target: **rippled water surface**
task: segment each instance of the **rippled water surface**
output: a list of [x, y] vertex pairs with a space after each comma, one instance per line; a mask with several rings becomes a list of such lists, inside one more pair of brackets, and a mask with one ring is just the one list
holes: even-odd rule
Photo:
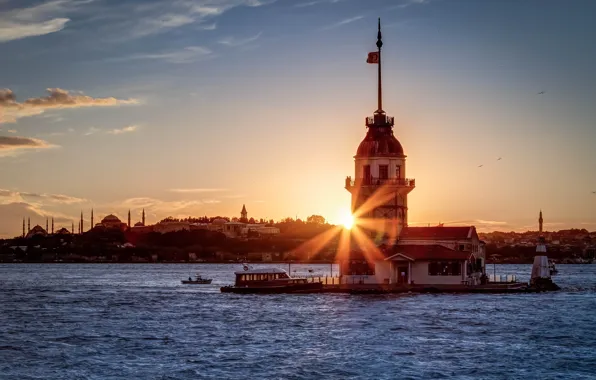
[[[360, 296], [338, 295], [246, 295], [220, 294], [219, 287], [233, 282], [233, 271], [241, 269], [239, 265], [163, 265], [159, 264], [117, 265], [48, 264], [44, 265], [0, 265], [0, 379], [312, 379], [326, 378], [341, 379], [596, 379], [596, 265], [561, 265], [555, 280], [564, 289], [560, 292], [522, 295], [422, 295]], [[497, 268], [497, 274], [518, 274], [518, 279], [527, 280], [530, 265], [504, 265]], [[212, 285], [182, 285], [179, 281], [198, 271], [214, 280]], [[315, 274], [327, 274], [330, 265], [292, 266], [292, 271], [307, 273], [306, 269], [313, 268]]]

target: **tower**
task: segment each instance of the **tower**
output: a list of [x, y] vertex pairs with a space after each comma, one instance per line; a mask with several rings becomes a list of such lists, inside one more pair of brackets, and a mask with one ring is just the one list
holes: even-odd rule
[[75, 232], [74, 227], [74, 221], [72, 221], [72, 225], [71, 229], [73, 236]]
[[91, 224], [90, 229], [93, 229], [95, 225], [94, 224], [94, 211], [92, 207], [91, 214]]
[[83, 217], [83, 212], [81, 211], [80, 221], [79, 228], [79, 234], [82, 234], [84, 230]]
[[54, 217], [52, 217], [51, 229], [51, 233], [54, 234]]
[[142, 225], [145, 226], [145, 211], [143, 207], [142, 216]]
[[538, 222], [539, 222], [539, 233], [542, 234], [543, 230], [543, 218], [542, 211], [540, 210]]
[[128, 227], [130, 230], [131, 226], [131, 213], [129, 208], [128, 213]]
[[25, 237], [26, 234], [25, 229], [25, 218], [23, 218], [22, 233], [22, 237]]
[[393, 134], [394, 117], [387, 116], [382, 106], [381, 48], [383, 44], [379, 19], [376, 45], [379, 51], [369, 53], [367, 63], [378, 65], [377, 81], [378, 103], [377, 109], [372, 116], [366, 117], [365, 124], [367, 131], [366, 136], [359, 145], [355, 157], [355, 176], [346, 178], [345, 187], [351, 194], [352, 198], [351, 207], [353, 215], [359, 219], [374, 219], [374, 224], [377, 230], [375, 234], [387, 234], [392, 240], [398, 236], [402, 228], [407, 225], [407, 195], [415, 188], [415, 179], [406, 179], [406, 155], [401, 144]]
[[47, 217], [46, 218], [46, 232], [50, 231], [49, 230], [49, 221]]
[[248, 221], [247, 214], [248, 216], [247, 211], [245, 206], [243, 203], [243, 207], [241, 211], [241, 219], [239, 219], [243, 222], [247, 222]]
[[28, 217], [27, 230], [28, 231], [30, 231], [31, 230], [30, 225], [30, 217]]

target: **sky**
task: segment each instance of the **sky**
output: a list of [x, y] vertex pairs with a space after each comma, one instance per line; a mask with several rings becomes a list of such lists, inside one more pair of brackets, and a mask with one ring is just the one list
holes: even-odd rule
[[0, 238], [21, 234], [22, 217], [30, 217], [32, 225], [44, 225], [47, 217], [54, 217], [57, 226], [70, 226], [83, 209], [87, 226], [91, 207], [95, 209], [95, 221], [112, 212], [124, 220], [130, 208], [134, 224], [145, 207], [149, 224], [170, 216], [238, 216], [244, 203], [250, 216], [275, 220], [319, 214], [336, 223], [350, 205], [350, 195], [344, 188], [345, 176], [354, 175], [353, 155], [366, 132], [363, 120], [376, 109], [376, 66], [365, 64], [367, 53], [375, 50], [377, 16], [382, 21], [384, 110], [396, 118], [395, 134], [407, 154], [407, 176], [416, 179], [416, 189], [408, 195], [410, 225], [473, 224], [481, 231], [537, 230], [538, 211], [542, 208], [547, 231], [573, 227], [596, 230], [596, 46], [595, 1], [588, 0], [149, 0], [0, 0]]

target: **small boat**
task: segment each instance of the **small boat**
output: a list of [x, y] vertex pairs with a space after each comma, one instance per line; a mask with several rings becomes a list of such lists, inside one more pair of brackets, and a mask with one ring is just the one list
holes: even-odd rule
[[244, 271], [235, 272], [236, 279], [234, 286], [226, 286], [219, 289], [224, 293], [239, 293], [243, 294], [266, 293], [306, 293], [317, 292], [321, 290], [324, 285], [320, 282], [310, 282], [305, 278], [291, 278], [285, 270], [278, 268], [266, 268], [250, 269], [246, 267]]
[[197, 274], [194, 280], [190, 277], [189, 276], [188, 280], [181, 280], [182, 284], [211, 284], [212, 280], [212, 279], [201, 278], [203, 277], [201, 275], [197, 273]]

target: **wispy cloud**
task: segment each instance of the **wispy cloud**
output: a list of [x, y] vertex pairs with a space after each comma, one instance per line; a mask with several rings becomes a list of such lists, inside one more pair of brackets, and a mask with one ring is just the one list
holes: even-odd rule
[[181, 193], [201, 193], [220, 192], [224, 192], [228, 191], [228, 189], [220, 188], [178, 188], [174, 189], [169, 189], [170, 192]]
[[389, 7], [390, 11], [392, 9], [401, 9], [406, 8], [413, 5], [429, 4], [432, 0], [403, 0], [400, 4], [394, 5]]
[[4, 203], [4, 200], [8, 199], [12, 202], [17, 201], [25, 201], [30, 202], [36, 200], [46, 200], [52, 202], [63, 204], [72, 204], [81, 203], [86, 201], [85, 199], [66, 195], [62, 194], [49, 194], [43, 193], [25, 192], [15, 191], [4, 189], [0, 189], [0, 202]]
[[40, 36], [61, 31], [71, 19], [65, 16], [70, 12], [75, 11], [80, 6], [91, 2], [91, 0], [51, 0], [34, 6], [23, 8], [16, 8], [0, 13], [0, 42], [4, 42], [22, 39], [29, 37]]
[[179, 50], [146, 54], [139, 54], [127, 56], [120, 58], [109, 59], [112, 61], [141, 60], [161, 60], [166, 62], [179, 64], [184, 63], [190, 63], [213, 57], [213, 52], [207, 48], [199, 46], [189, 46]]
[[234, 47], [244, 46], [253, 42], [254, 42], [260, 38], [263, 32], [259, 32], [259, 33], [253, 36], [245, 38], [236, 38], [231, 36], [225, 37], [219, 40], [219, 43], [227, 46]]
[[17, 133], [17, 131], [13, 129], [10, 129], [6, 131], [9, 133], [14, 133], [12, 134]]
[[102, 98], [95, 98], [79, 93], [72, 94], [66, 90], [58, 88], [48, 88], [49, 95], [37, 98], [30, 98], [22, 102], [17, 102], [16, 97], [12, 90], [8, 89], [0, 89], [0, 124], [4, 122], [15, 122], [19, 118], [42, 114], [47, 110], [56, 109], [91, 107], [96, 107], [115, 106], [140, 103], [135, 99], [129, 99], [123, 100], [112, 97]]
[[327, 30], [337, 28], [347, 24], [352, 23], [359, 20], [364, 18], [364, 15], [359, 15], [361, 16], [357, 16], [345, 19], [330, 25], [323, 28], [323, 30]]
[[43, 140], [33, 138], [14, 136], [0, 136], [0, 156], [4, 156], [13, 154], [17, 152], [25, 150], [40, 149], [45, 149], [55, 147], [55, 146]]
[[82, 134], [85, 136], [89, 136], [98, 133], [100, 131], [102, 131], [98, 128], [94, 127], [90, 127], [87, 131]]
[[313, 6], [321, 4], [331, 4], [338, 3], [344, 0], [316, 0], [312, 1], [305, 2], [299, 3], [297, 3], [293, 6], [298, 8], [307, 7]]
[[129, 133], [134, 132], [138, 130], [138, 126], [136, 125], [132, 125], [119, 129], [114, 129], [107, 131], [108, 134], [112, 134], [116, 135], [125, 133]]
[[167, 32], [177, 28], [186, 27], [192, 25], [206, 30], [215, 29], [215, 23], [213, 19], [234, 8], [243, 6], [252, 7], [258, 7], [273, 3], [276, 0], [178, 0], [174, 1], [170, 0], [163, 0], [150, 3], [144, 3], [135, 6], [133, 11], [134, 17], [129, 20], [125, 20], [119, 27], [121, 29], [128, 29], [127, 34], [134, 38], [144, 37]]

